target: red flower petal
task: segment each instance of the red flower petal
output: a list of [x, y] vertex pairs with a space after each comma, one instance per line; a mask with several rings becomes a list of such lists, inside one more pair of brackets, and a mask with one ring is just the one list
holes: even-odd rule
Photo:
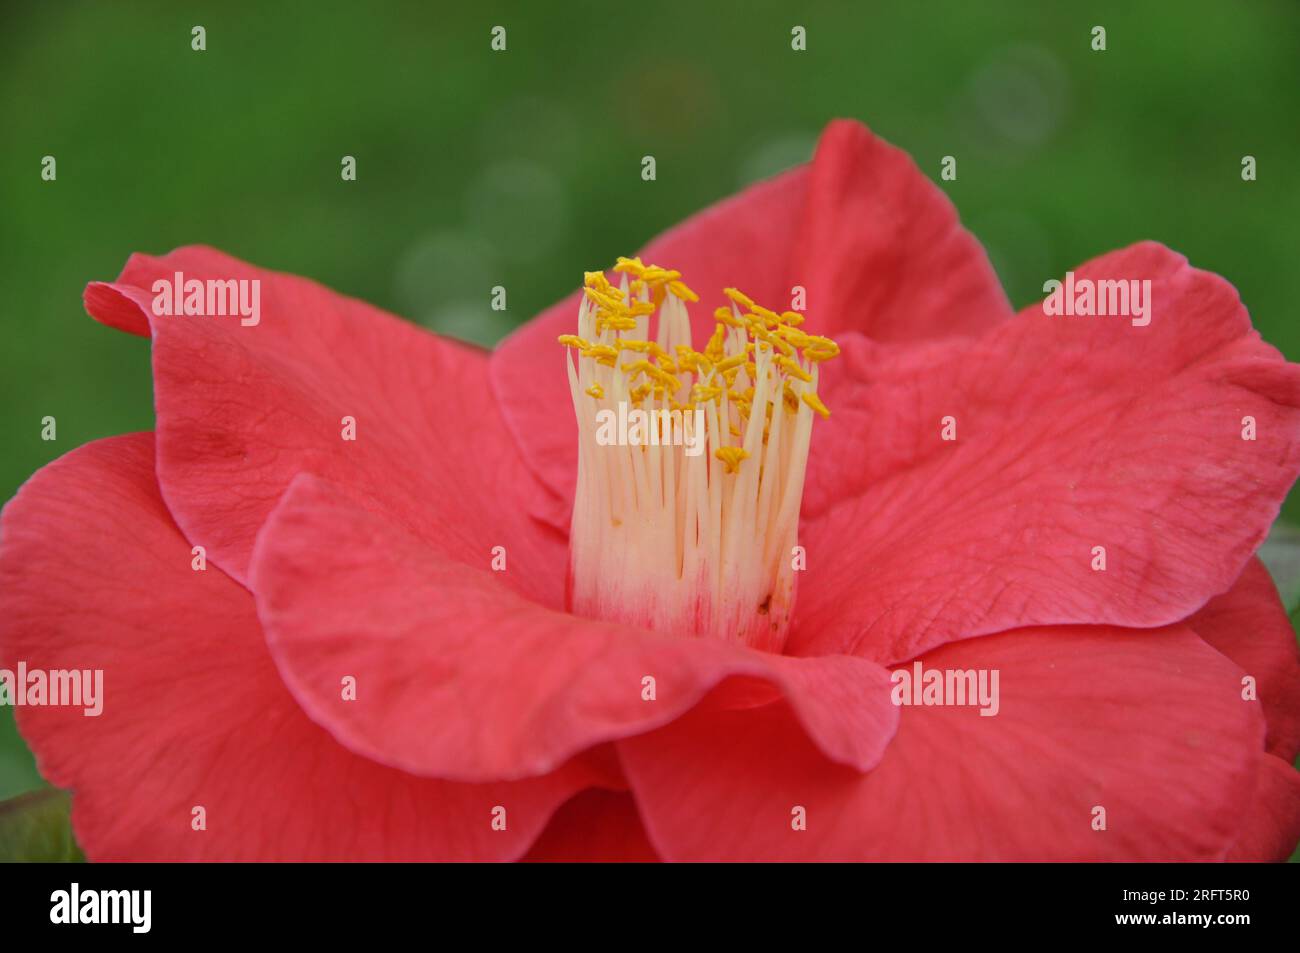
[[[814, 433], [801, 539], [809, 554], [789, 649], [796, 654], [855, 651], [886, 663], [909, 658], [945, 641], [1030, 625], [1097, 622], [1147, 628], [1184, 618], [1231, 584], [1264, 537], [1300, 467], [1300, 370], [1259, 340], [1233, 289], [1220, 278], [1191, 268], [1164, 247], [1148, 242], [1080, 267], [1079, 278], [1151, 278], [1151, 324], [1136, 328], [1124, 317], [1047, 317], [1035, 306], [971, 344], [940, 343], [902, 350], [858, 340], [826, 377], [839, 384], [827, 395], [836, 415]], [[956, 441], [941, 440], [941, 420], [956, 417]], [[1245, 415], [1256, 420], [1257, 440], [1241, 439]], [[1106, 571], [1091, 568], [1096, 545], [1106, 548]]]
[[625, 793], [591, 789], [576, 796], [559, 809], [524, 860], [532, 862], [653, 862], [659, 859], [646, 837], [633, 799]]
[[[4, 510], [0, 542], [0, 666], [13, 671], [22, 660], [30, 669], [103, 669], [103, 714], [88, 718], [81, 707], [19, 707], [18, 723], [48, 781], [74, 791], [73, 821], [79, 842], [93, 860], [349, 860], [512, 859], [523, 854], [557, 807], [594, 778], [577, 763], [548, 777], [526, 782], [474, 786], [420, 779], [369, 761], [344, 749], [305, 716], [282, 683], [266, 649], [250, 594], [218, 569], [191, 570], [191, 547], [171, 520], [155, 485], [152, 434], [98, 441], [74, 451], [38, 472]], [[506, 831], [491, 830], [492, 809], [506, 807]], [[191, 829], [193, 807], [206, 809], [206, 831]]]
[[[205, 545], [213, 561], [242, 583], [256, 533], [290, 479], [301, 470], [323, 474], [394, 517], [455, 558], [486, 566], [494, 545], [508, 545], [521, 570], [511, 581], [534, 598], [558, 605], [563, 597], [564, 538], [539, 530], [517, 501], [530, 492], [530, 481], [487, 390], [485, 353], [430, 334], [366, 304], [334, 293], [306, 279], [262, 270], [207, 248], [189, 247], [160, 258], [133, 255], [116, 284], [89, 284], [85, 297], [88, 311], [103, 322], [137, 332], [152, 327], [159, 480], [169, 508], [192, 543]], [[155, 279], [170, 281], [177, 271], [187, 279], [260, 280], [261, 322], [243, 327], [239, 317], [154, 316], [151, 306]], [[342, 440], [344, 416], [356, 418], [356, 441]]]
[[[774, 656], [713, 640], [677, 638], [560, 613], [522, 599], [503, 585], [500, 576], [521, 571], [508, 562], [505, 573], [477, 570], [449, 560], [409, 534], [349, 504], [323, 482], [306, 476], [296, 479], [259, 539], [251, 572], [260, 615], [283, 678], [310, 716], [353, 750], [412, 773], [468, 781], [544, 774], [591, 745], [660, 726], [685, 712], [726, 679], [717, 704], [752, 705], [788, 697], [806, 730], [830, 758], [865, 770], [877, 761], [896, 725], [897, 713], [879, 689], [887, 684], [885, 670], [864, 660], [841, 657], [801, 660]], [[357, 678], [357, 700], [341, 701], [337, 685], [344, 674]], [[655, 679], [655, 701], [643, 699], [643, 679]]]
[[1186, 621], [1202, 638], [1233, 661], [1255, 679], [1258, 697], [1265, 714], [1268, 728], [1266, 750], [1289, 763], [1300, 751], [1300, 652], [1297, 648], [1296, 636], [1268, 570], [1258, 558], [1252, 558], [1229, 591], [1213, 600]]
[[1014, 314], [981, 244], [961, 226], [952, 203], [918, 168], [908, 154], [878, 138], [860, 123], [842, 120], [831, 123], [822, 136], [812, 168], [793, 279], [806, 287], [809, 330], [816, 334], [858, 330], [879, 341], [910, 341], [985, 331]]
[[1260, 752], [1257, 756], [1258, 768], [1256, 795], [1245, 818], [1245, 827], [1226, 857], [1228, 861], [1257, 861], [1271, 862], [1284, 861], [1291, 855], [1300, 839], [1300, 773], [1288, 763], [1273, 755]]
[[[790, 306], [794, 285], [805, 287], [810, 332], [824, 334], [856, 329], [885, 340], [907, 340], [943, 334], [974, 333], [1011, 316], [1009, 305], [979, 243], [961, 228], [952, 205], [903, 152], [878, 139], [859, 123], [841, 120], [827, 126], [812, 163], [755, 186], [700, 213], [652, 241], [641, 253], [645, 261], [681, 270], [702, 301], [691, 308], [694, 340], [699, 347], [714, 330], [713, 308], [724, 303], [722, 288], [737, 286], [760, 303], [783, 310]], [[493, 355], [491, 373], [494, 392], [529, 467], [550, 490], [534, 512], [566, 531], [576, 471], [577, 452], [563, 353], [555, 337], [575, 330], [579, 295], [573, 294], [507, 338]]]
[[[926, 669], [998, 669], [1000, 710], [986, 718], [973, 707], [909, 707], [880, 765], [864, 777], [827, 763], [772, 707], [754, 712], [697, 712], [651, 734], [618, 742], [624, 769], [653, 844], [669, 860], [1220, 860], [1237, 836], [1250, 800], [1263, 728], [1259, 707], [1240, 701], [1238, 668], [1183, 627], [1140, 633], [1087, 626], [1000, 634], [946, 645], [921, 659]], [[792, 810], [806, 809], [806, 831], [792, 830]], [[1091, 828], [1097, 805], [1106, 810], [1106, 831]]]

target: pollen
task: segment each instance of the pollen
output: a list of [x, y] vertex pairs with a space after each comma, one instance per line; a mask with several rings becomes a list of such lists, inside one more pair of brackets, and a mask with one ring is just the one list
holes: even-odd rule
[[807, 391], [800, 396], [802, 400], [823, 418], [829, 418], [830, 412], [822, 402], [815, 392]]
[[715, 456], [724, 463], [725, 473], [732, 474], [738, 472], [740, 462], [751, 455], [741, 447], [722, 447], [715, 452]]
[[804, 314], [768, 308], [737, 288], [721, 289], [722, 304], [710, 312], [714, 329], [699, 351], [693, 347], [688, 306], [701, 301], [677, 270], [643, 262], [640, 258], [618, 258], [610, 272], [586, 272], [575, 333], [558, 336], [568, 353], [567, 372], [579, 433], [578, 477], [570, 538], [570, 606], [576, 613], [688, 636], [715, 637], [777, 652], [783, 646], [796, 593], [793, 553], [813, 421], [830, 414], [817, 392], [821, 364], [840, 353], [835, 341], [803, 331]]

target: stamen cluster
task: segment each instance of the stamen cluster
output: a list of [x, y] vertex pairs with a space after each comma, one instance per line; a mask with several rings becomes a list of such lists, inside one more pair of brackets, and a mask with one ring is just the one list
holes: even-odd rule
[[[700, 301], [677, 271], [643, 263], [639, 258], [619, 258], [612, 271], [623, 276], [617, 287], [601, 272], [586, 273], [576, 333], [559, 337], [571, 350], [568, 373], [579, 433], [579, 472], [571, 536], [571, 604], [579, 613], [644, 625], [659, 630], [724, 638], [775, 651], [782, 645], [794, 599], [794, 546], [813, 414], [830, 416], [816, 391], [820, 364], [840, 353], [834, 341], [802, 331], [803, 314], [765, 308], [736, 288], [723, 289], [730, 304], [715, 309], [715, 330], [702, 351], [693, 349], [687, 304]], [[640, 411], [648, 424], [628, 440], [611, 441], [609, 423], [616, 412], [626, 417], [629, 407]]]

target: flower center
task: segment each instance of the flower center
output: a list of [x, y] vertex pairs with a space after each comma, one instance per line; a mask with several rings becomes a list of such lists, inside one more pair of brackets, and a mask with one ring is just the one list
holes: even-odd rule
[[716, 329], [702, 351], [693, 350], [687, 304], [700, 301], [675, 271], [620, 257], [612, 270], [623, 277], [616, 288], [602, 272], [586, 273], [576, 335], [562, 335], [559, 342], [569, 347], [568, 374], [579, 434], [579, 466], [570, 540], [570, 604], [577, 614], [642, 625], [660, 631], [720, 638], [775, 652], [782, 649], [795, 598], [795, 571], [803, 566], [797, 546], [798, 518], [814, 414], [830, 416], [816, 391], [820, 363], [840, 353], [834, 341], [802, 332], [803, 315], [766, 309], [735, 288], [723, 290], [731, 304], [715, 310]]

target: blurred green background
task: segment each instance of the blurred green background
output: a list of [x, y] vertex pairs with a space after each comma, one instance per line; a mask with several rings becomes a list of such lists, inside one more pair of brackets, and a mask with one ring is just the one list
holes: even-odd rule
[[[1300, 266], [1300, 2], [1250, 2], [1048, 3], [709, 3], [665, 1], [650, 5], [503, 3], [98, 3], [4, 3], [0, 26], [0, 435], [0, 500], [7, 500], [34, 470], [86, 440], [153, 427], [148, 344], [90, 321], [79, 303], [87, 280], [114, 278], [130, 253], [204, 242], [265, 266], [306, 275], [443, 332], [488, 344], [573, 288], [583, 270], [635, 249], [657, 232], [748, 183], [805, 159], [830, 117], [856, 117], [911, 154], [934, 180], [944, 154], [958, 157], [958, 181], [941, 183], [990, 254], [1017, 307], [1040, 299], [1042, 282], [1097, 254], [1145, 238], [1158, 239], [1236, 284], [1264, 338], [1300, 360]], [[0, 711], [0, 800], [41, 786], [7, 708]], [[490, 311], [487, 288], [507, 286], [509, 312]], [[657, 182], [640, 181], [640, 156], [657, 156]], [[807, 52], [790, 51], [791, 26], [807, 28]], [[357, 181], [340, 180], [341, 156], [357, 157]], [[489, 50], [490, 30], [507, 27], [507, 52]], [[1258, 181], [1241, 181], [1242, 156], [1257, 157]], [[57, 417], [58, 441], [42, 442], [40, 419]], [[41, 181], [43, 155], [57, 157], [57, 181]], [[1107, 51], [1090, 49], [1092, 26], [1107, 28]], [[207, 51], [191, 50], [193, 25], [207, 29]]]

